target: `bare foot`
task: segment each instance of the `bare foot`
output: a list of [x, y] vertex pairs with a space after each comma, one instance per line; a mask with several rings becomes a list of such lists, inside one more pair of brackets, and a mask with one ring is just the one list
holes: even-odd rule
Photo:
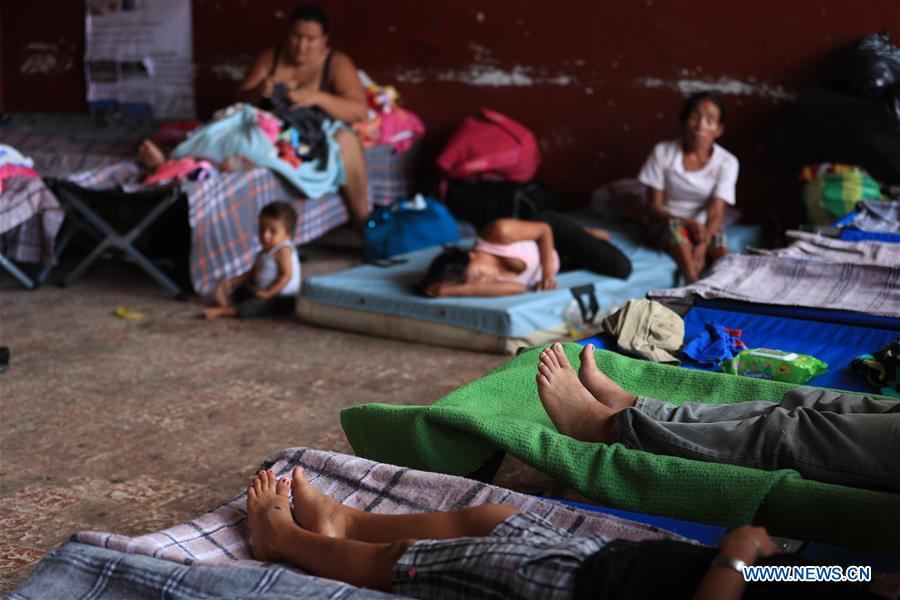
[[579, 378], [582, 383], [592, 395], [596, 399], [615, 411], [634, 406], [636, 397], [622, 388], [601, 371], [596, 362], [594, 355], [595, 347], [591, 344], [587, 344], [581, 352], [581, 365], [579, 371]]
[[541, 402], [559, 432], [578, 440], [593, 442], [613, 442], [612, 427], [612, 417], [615, 413], [595, 399], [579, 380], [577, 374], [571, 366], [560, 343], [555, 343], [541, 353], [538, 368], [537, 382], [538, 392]]
[[230, 316], [227, 309], [219, 306], [212, 307], [208, 307], [204, 309], [203, 313], [206, 319], [211, 321], [223, 317]]
[[307, 481], [302, 468], [298, 467], [292, 471], [292, 488], [294, 508], [294, 519], [300, 526], [309, 531], [330, 537], [345, 538], [347, 529], [347, 519], [341, 505], [331, 498], [321, 493]]
[[161, 149], [151, 140], [145, 139], [140, 145], [138, 151], [138, 162], [150, 171], [154, 171], [165, 162], [166, 158]]
[[604, 241], [610, 241], [610, 235], [608, 231], [602, 229], [596, 228], [586, 228], [585, 231], [591, 236]]
[[252, 479], [247, 491], [247, 506], [250, 528], [252, 556], [255, 560], [267, 562], [280, 560], [281, 556], [278, 550], [278, 538], [295, 526], [291, 517], [289, 493], [290, 484], [286, 478], [276, 482], [276, 477], [271, 470], [258, 472]]

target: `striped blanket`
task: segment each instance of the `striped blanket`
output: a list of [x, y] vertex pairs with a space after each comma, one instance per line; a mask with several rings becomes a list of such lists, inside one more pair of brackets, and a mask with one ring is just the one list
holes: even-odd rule
[[[351, 597], [388, 597], [384, 594], [356, 589], [342, 583], [306, 576], [299, 569], [252, 561], [248, 541], [245, 491], [208, 514], [165, 530], [136, 537], [96, 532], [78, 532], [71, 541], [44, 558], [29, 579], [7, 597], [12, 600], [63, 596], [97, 598], [222, 597]], [[278, 476], [287, 476], [295, 466], [303, 466], [312, 485], [344, 504], [371, 512], [393, 514], [457, 509], [497, 501], [532, 512], [574, 533], [584, 535], [597, 534], [628, 540], [665, 539], [684, 540], [680, 536], [645, 525], [598, 513], [589, 512], [459, 477], [412, 470], [337, 453], [300, 448], [282, 450], [267, 459], [262, 468], [273, 468]]]
[[802, 231], [791, 230], [786, 233], [788, 239], [794, 240], [788, 247], [771, 250], [755, 250], [755, 253], [771, 256], [781, 256], [825, 262], [879, 265], [890, 267], [900, 265], [900, 245], [870, 241], [845, 241]]
[[893, 266], [845, 262], [830, 262], [785, 256], [757, 255], [730, 255], [720, 260], [714, 267], [710, 275], [691, 285], [682, 288], [649, 290], [648, 297], [657, 299], [701, 297], [730, 299], [757, 303], [845, 310], [896, 318], [900, 317], [900, 263]]
[[[188, 216], [192, 232], [190, 266], [191, 280], [195, 291], [202, 296], [210, 294], [219, 280], [240, 275], [250, 269], [260, 248], [256, 233], [257, 217], [260, 209], [271, 202], [290, 200], [298, 215], [298, 224], [294, 237], [295, 244], [304, 244], [347, 222], [348, 216], [343, 200], [337, 193], [314, 199], [297, 198], [297, 191], [282, 178], [266, 169], [255, 169], [242, 173], [223, 173], [203, 181], [182, 183], [181, 187], [188, 200]], [[409, 196], [412, 171], [416, 154], [415, 149], [396, 155], [389, 145], [380, 145], [365, 151], [369, 184], [369, 198], [376, 205], [388, 205], [396, 198]], [[127, 192], [139, 189], [140, 168], [132, 161], [124, 161], [71, 175], [69, 180], [83, 187], [93, 189], [120, 188]]]

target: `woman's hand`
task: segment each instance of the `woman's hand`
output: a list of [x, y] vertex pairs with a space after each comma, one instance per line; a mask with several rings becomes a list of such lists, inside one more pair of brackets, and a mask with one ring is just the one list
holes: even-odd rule
[[255, 292], [255, 296], [261, 299], [266, 299], [271, 298], [274, 294], [268, 290], [267, 289], [265, 290], [259, 290]]
[[259, 85], [259, 94], [261, 98], [271, 98], [274, 91], [274, 86], [278, 83], [278, 79], [274, 75], [270, 75], [263, 80]]
[[425, 295], [429, 297], [440, 297], [446, 294], [447, 286], [446, 282], [436, 282], [429, 285], [425, 290]]
[[709, 243], [710, 237], [705, 227], [696, 221], [692, 220], [685, 220], [684, 224], [688, 231], [692, 241], [696, 244], [701, 244], [705, 245]]
[[541, 281], [534, 288], [539, 291], [546, 291], [556, 289], [557, 285], [555, 278], [552, 274], [548, 274], [545, 272], [543, 276]]
[[300, 89], [296, 89], [288, 92], [287, 97], [291, 104], [291, 108], [294, 109], [314, 106], [319, 103], [319, 90]]

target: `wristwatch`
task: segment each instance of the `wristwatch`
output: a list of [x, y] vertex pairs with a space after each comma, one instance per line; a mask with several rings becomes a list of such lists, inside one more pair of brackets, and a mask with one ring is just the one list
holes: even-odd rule
[[745, 561], [726, 555], [719, 555], [711, 562], [710, 567], [724, 566], [730, 568], [743, 575], [743, 569], [748, 565]]

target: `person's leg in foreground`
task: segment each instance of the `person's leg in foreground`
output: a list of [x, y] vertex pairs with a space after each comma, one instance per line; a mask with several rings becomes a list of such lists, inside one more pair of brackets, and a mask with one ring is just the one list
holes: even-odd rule
[[808, 478], [824, 482], [900, 491], [900, 463], [892, 459], [900, 453], [900, 403], [801, 387], [786, 394], [780, 403], [757, 401], [728, 404], [686, 403], [679, 406], [630, 394], [599, 371], [590, 344], [582, 351], [579, 379], [566, 357], [561, 345], [555, 344], [542, 351], [537, 378], [539, 398], [560, 433], [585, 441], [612, 443], [619, 442], [630, 448], [666, 455], [773, 470], [792, 467]]
[[[317, 490], [305, 479], [302, 468], [293, 470], [292, 481], [284, 478], [278, 481], [272, 471], [260, 471], [251, 481], [247, 501], [253, 557], [257, 560], [293, 563], [315, 575], [343, 581], [357, 586], [388, 590], [391, 586], [394, 565], [410, 545], [421, 539], [444, 539], [488, 536], [497, 525], [518, 511], [514, 507], [491, 504], [454, 511], [403, 515], [378, 515], [341, 505]], [[289, 493], [292, 489], [294, 500], [294, 512], [292, 516]]]

